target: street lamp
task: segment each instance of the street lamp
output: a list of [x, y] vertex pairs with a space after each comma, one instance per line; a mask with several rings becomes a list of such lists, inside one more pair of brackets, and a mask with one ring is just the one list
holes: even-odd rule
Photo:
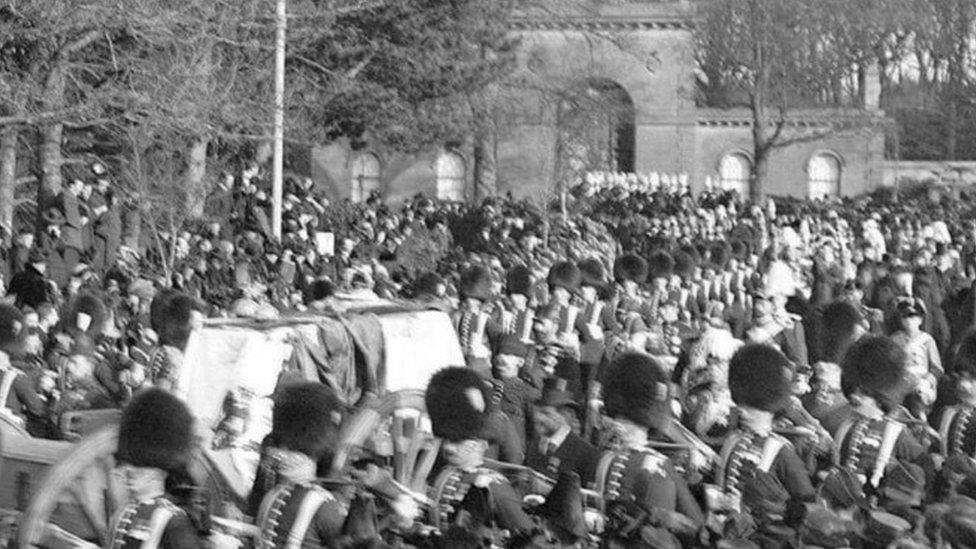
[[272, 207], [272, 227], [273, 237], [280, 241], [282, 237], [283, 169], [285, 73], [285, 58], [287, 17], [286, 0], [277, 0], [276, 34], [274, 127]]

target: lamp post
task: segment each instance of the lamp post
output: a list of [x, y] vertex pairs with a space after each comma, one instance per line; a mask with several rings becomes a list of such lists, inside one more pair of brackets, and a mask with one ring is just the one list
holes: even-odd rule
[[283, 170], [284, 114], [285, 79], [285, 56], [287, 17], [286, 0], [277, 0], [276, 33], [274, 123], [272, 210], [272, 229], [274, 238], [280, 241], [282, 236]]

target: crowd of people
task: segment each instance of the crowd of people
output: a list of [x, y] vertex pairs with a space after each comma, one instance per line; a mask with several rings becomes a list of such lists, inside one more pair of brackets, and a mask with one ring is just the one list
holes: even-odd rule
[[[144, 535], [149, 515], [164, 506], [175, 519], [157, 524], [164, 547], [197, 547], [212, 524], [199, 508], [185, 511], [179, 488], [192, 448], [192, 415], [170, 393], [187, 340], [205, 315], [268, 318], [296, 311], [340, 311], [343, 300], [386, 298], [450, 313], [466, 363], [435, 373], [427, 388], [426, 408], [442, 454], [430, 480], [432, 502], [406, 496], [380, 461], [362, 460], [354, 470], [356, 491], [317, 482], [317, 464], [329, 458], [348, 406], [324, 383], [298, 383], [276, 391], [273, 423], [245, 514], [255, 520], [265, 547], [371, 545], [693, 547], [976, 547], [976, 295], [976, 197], [964, 193], [949, 201], [926, 195], [892, 201], [873, 196], [823, 202], [784, 199], [749, 205], [728, 192], [708, 189], [696, 196], [685, 186], [579, 183], [558, 213], [507, 196], [464, 205], [418, 197], [397, 208], [374, 196], [362, 204], [330, 203], [307, 181], [287, 184], [282, 240], [270, 238], [267, 190], [256, 167], [222, 181], [207, 201], [207, 222], [160, 236], [155, 245], [126, 244], [107, 169], [96, 164], [91, 182], [77, 180], [3, 251], [7, 300], [0, 312], [0, 403], [36, 437], [65, 436], [58, 420], [66, 411], [124, 407], [118, 452], [139, 497], [115, 523], [115, 541], [124, 545]], [[323, 232], [335, 240], [334, 250], [316, 237]]]

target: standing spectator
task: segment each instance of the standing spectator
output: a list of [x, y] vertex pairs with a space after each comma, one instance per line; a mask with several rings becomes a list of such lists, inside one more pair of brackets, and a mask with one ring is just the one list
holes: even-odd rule
[[76, 264], [81, 260], [85, 250], [83, 236], [83, 231], [90, 219], [84, 214], [88, 214], [87, 207], [82, 207], [82, 193], [85, 185], [81, 179], [73, 179], [61, 194], [61, 204], [65, 222], [61, 230], [61, 239], [64, 245], [63, 257], [66, 271], [71, 272]]
[[94, 244], [94, 257], [93, 264], [96, 270], [101, 273], [108, 267], [115, 264], [122, 241], [122, 219], [118, 207], [118, 202], [113, 190], [107, 187], [102, 196], [104, 203], [93, 211], [98, 218], [94, 230], [95, 239]]
[[12, 245], [7, 259], [10, 267], [9, 272], [11, 277], [24, 269], [27, 265], [30, 251], [34, 248], [35, 237], [32, 231], [25, 228], [18, 233]]

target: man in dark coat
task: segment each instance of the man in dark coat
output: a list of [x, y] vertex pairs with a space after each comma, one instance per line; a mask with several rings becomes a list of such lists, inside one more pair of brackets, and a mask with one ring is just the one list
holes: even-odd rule
[[71, 272], [76, 264], [80, 261], [84, 252], [83, 231], [89, 220], [84, 214], [87, 209], [82, 210], [82, 203], [81, 194], [85, 184], [79, 179], [74, 179], [61, 194], [61, 205], [65, 220], [61, 230], [61, 239], [64, 245], [63, 254], [66, 272]]
[[593, 483], [601, 453], [597, 448], [582, 438], [572, 427], [574, 423], [578, 424], [577, 413], [578, 405], [565, 380], [557, 378], [548, 378], [545, 383], [541, 397], [535, 404], [532, 412], [533, 416], [534, 436], [527, 448], [526, 464], [537, 471], [555, 479], [561, 473], [576, 472], [584, 486]]
[[25, 421], [27, 426], [36, 436], [42, 433], [31, 428], [43, 424], [47, 411], [47, 405], [35, 391], [33, 380], [15, 365], [24, 357], [27, 330], [22, 313], [11, 305], [0, 305], [0, 408], [4, 408], [15, 417]]
[[94, 267], [100, 273], [106, 268], [115, 264], [122, 241], [122, 219], [118, 208], [117, 199], [111, 189], [106, 189], [103, 195], [104, 205], [98, 207], [94, 212], [99, 216], [94, 229]]
[[49, 282], [45, 276], [47, 262], [44, 253], [35, 247], [30, 253], [26, 267], [12, 278], [8, 287], [8, 295], [15, 297], [15, 306], [20, 307], [28, 306], [36, 309], [41, 304], [49, 301]]

